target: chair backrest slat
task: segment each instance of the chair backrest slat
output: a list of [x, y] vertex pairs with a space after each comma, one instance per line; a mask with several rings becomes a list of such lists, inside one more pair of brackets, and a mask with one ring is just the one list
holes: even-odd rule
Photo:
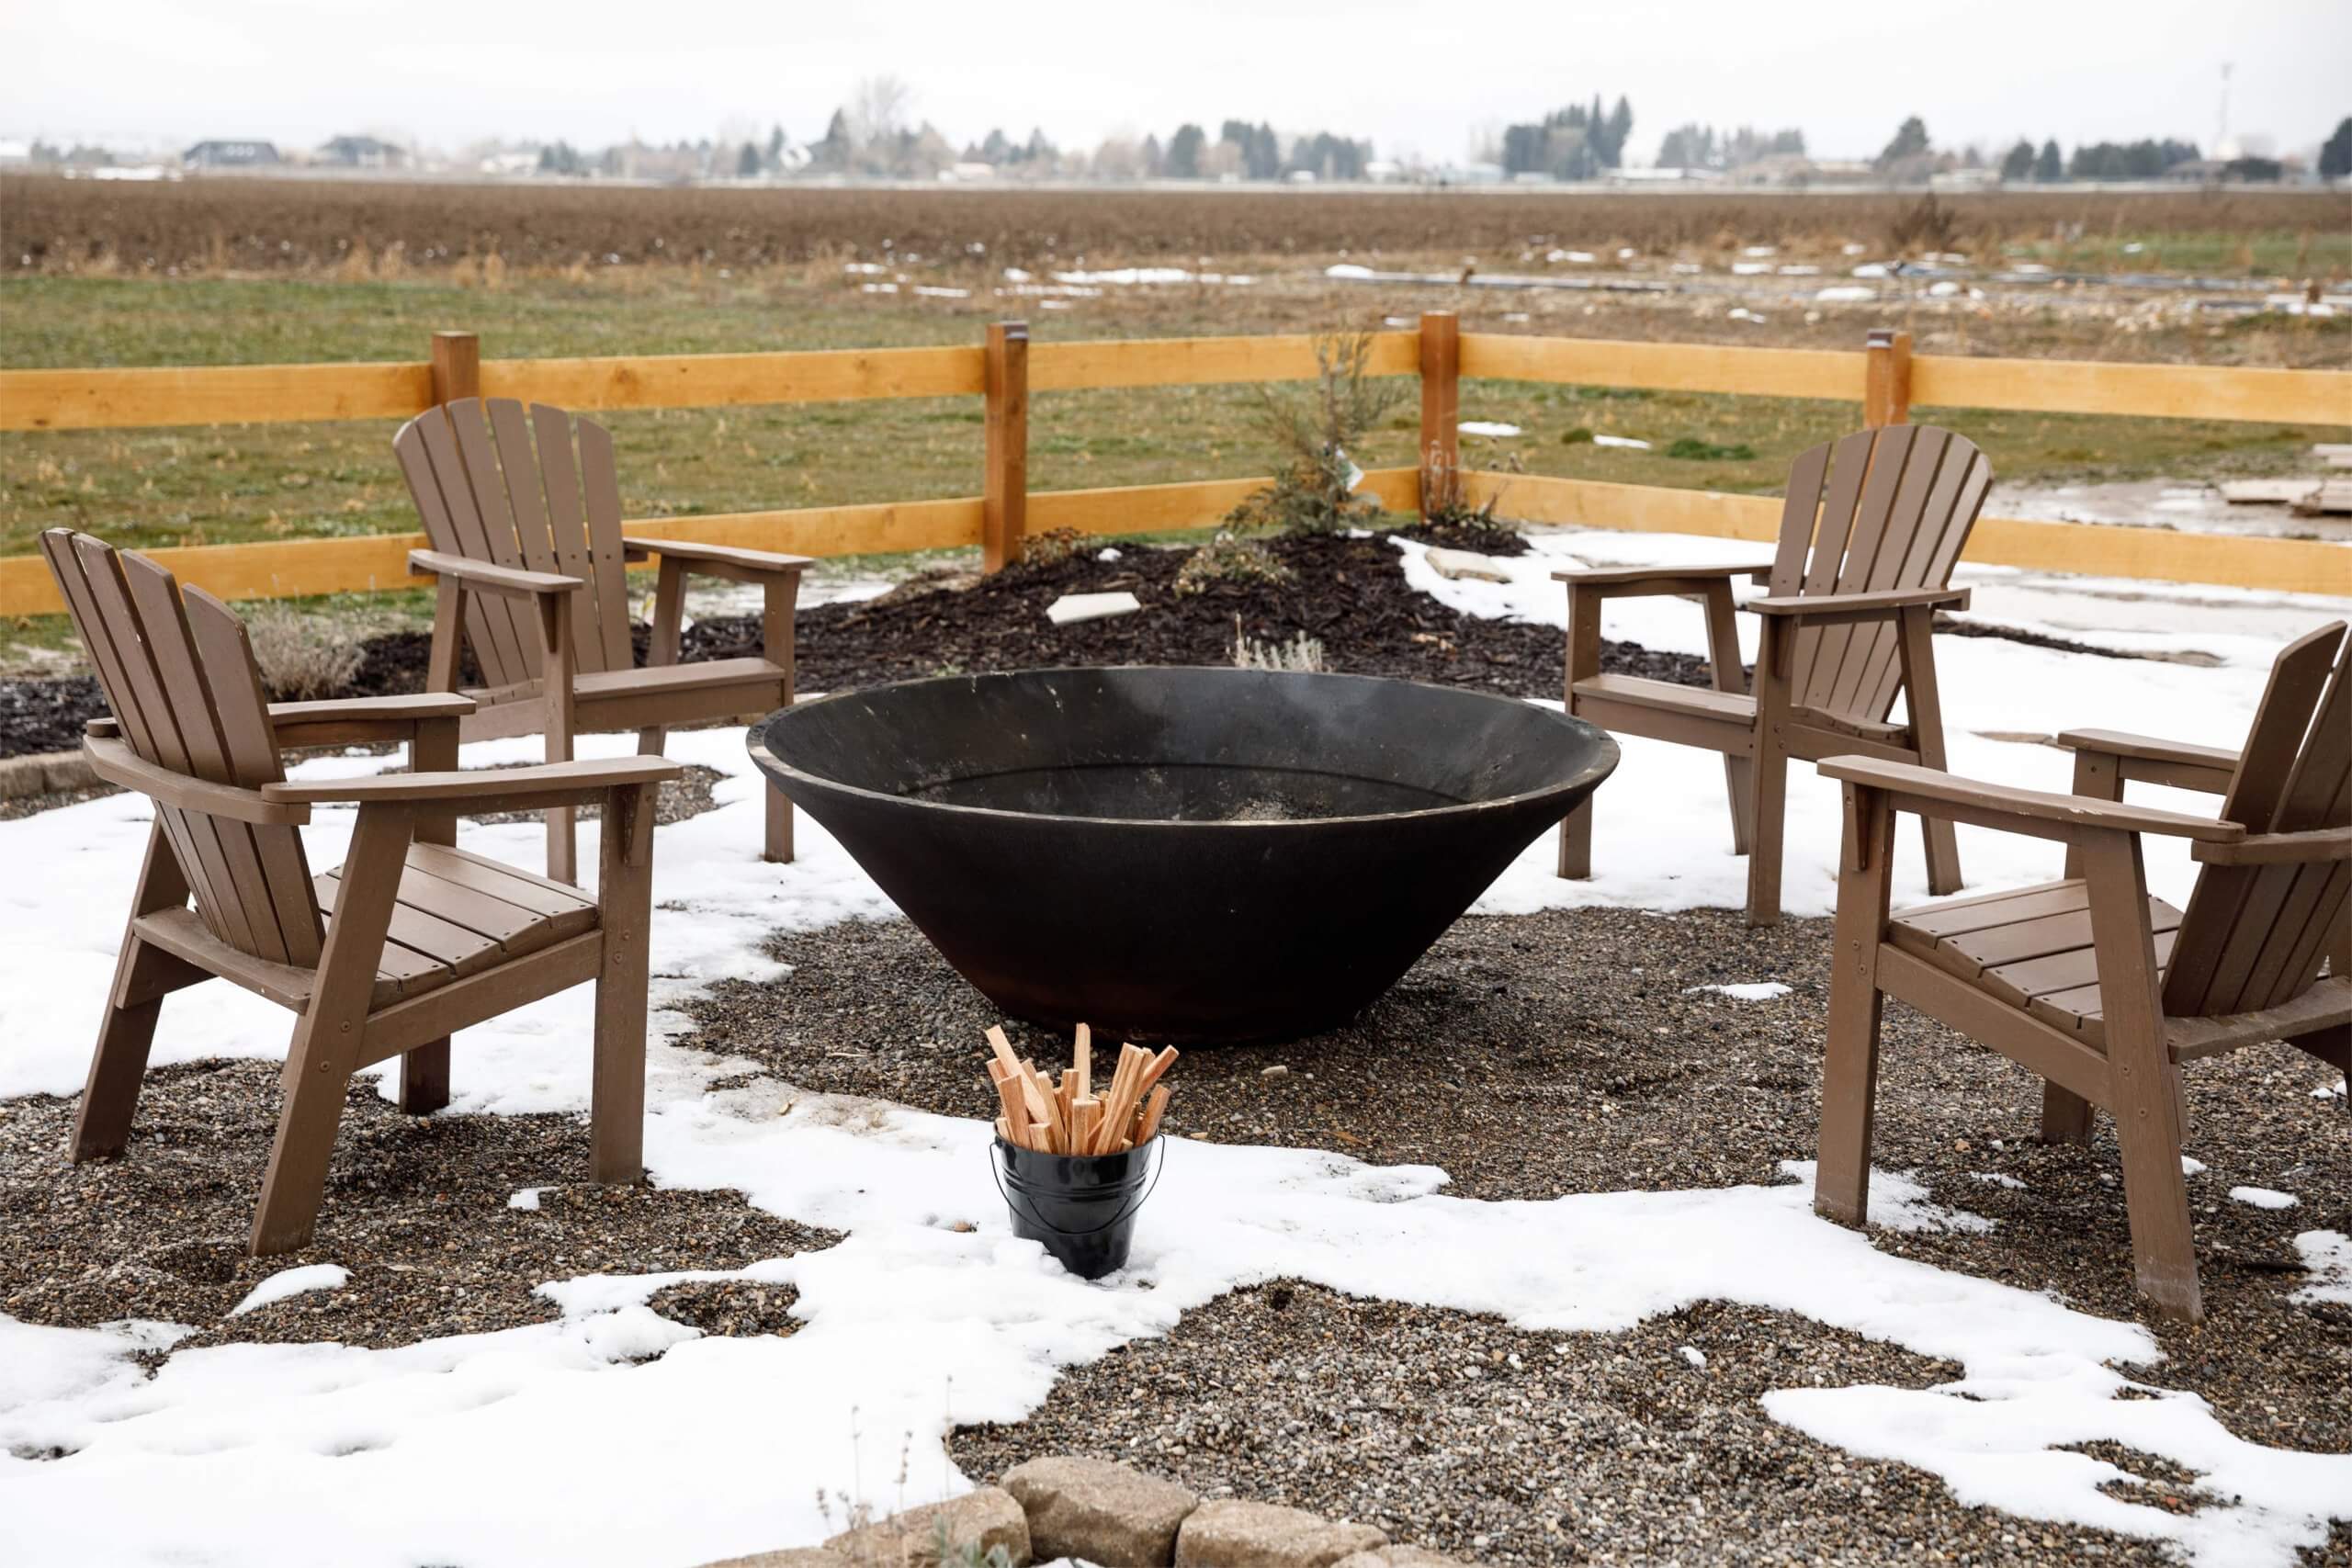
[[635, 661], [626, 589], [626, 564], [621, 526], [619, 486], [611, 434], [601, 425], [539, 404], [534, 413], [553, 416], [567, 423], [575, 431], [582, 481], [586, 535], [594, 560], [599, 611], [596, 620], [605, 639], [605, 670], [628, 670]]
[[[94, 537], [52, 529], [41, 543], [130, 749], [149, 763], [204, 782], [249, 787], [281, 777], [256, 668], [241, 626], [214, 600], [183, 597], [172, 575], [142, 556], [121, 556]], [[320, 948], [318, 918], [297, 829], [288, 826], [257, 826], [158, 803], [156, 813], [195, 897], [199, 917], [212, 935], [253, 956], [302, 965], [315, 964]], [[216, 615], [235, 629], [232, 646], [207, 626]], [[249, 760], [256, 745], [266, 754], [266, 764]]]
[[[589, 672], [628, 668], [634, 662], [620, 531], [618, 491], [608, 433], [548, 404], [525, 405], [512, 399], [463, 399], [419, 415], [394, 437], [402, 470], [435, 547], [485, 562], [579, 577], [584, 586], [573, 593], [571, 654], [577, 669]], [[532, 680], [541, 672], [540, 629], [530, 604], [469, 594], [465, 631], [488, 684], [495, 686]]]
[[[2344, 905], [2346, 877], [2340, 863], [2205, 866], [2191, 894], [2166, 976], [2165, 1010], [2178, 1017], [2224, 1015], [2277, 1006], [2302, 993], [2318, 976], [2326, 932]], [[2260, 835], [2352, 825], [2352, 636], [2337, 622], [2298, 639], [2278, 657], [2224, 801], [2222, 816]]]
[[[1971, 441], [1934, 426], [1892, 425], [1854, 434], [1802, 454], [1792, 466], [1770, 585], [1774, 595], [1849, 593], [1946, 585], [1990, 487], [1990, 466]], [[1897, 635], [1892, 625], [1879, 624], [1798, 628], [1792, 651], [1791, 691], [1796, 704], [1874, 721], [1887, 718], [1901, 685]]]

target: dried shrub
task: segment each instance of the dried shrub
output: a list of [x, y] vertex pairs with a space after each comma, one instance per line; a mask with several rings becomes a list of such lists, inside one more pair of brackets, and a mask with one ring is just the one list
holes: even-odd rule
[[1241, 538], [1221, 530], [1211, 542], [1193, 551], [1180, 569], [1172, 591], [1180, 596], [1198, 595], [1216, 583], [1281, 585], [1294, 580], [1293, 570], [1259, 542]]
[[360, 669], [364, 655], [360, 639], [345, 635], [332, 620], [304, 615], [284, 605], [265, 604], [246, 610], [243, 618], [266, 689], [273, 702], [314, 701], [345, 694]]
[[1235, 615], [1236, 637], [1231, 654], [1236, 668], [1280, 672], [1323, 672], [1327, 670], [1325, 643], [1301, 630], [1287, 641], [1254, 638], [1245, 635], [1238, 615]]
[[1363, 477], [1346, 449], [1363, 440], [1401, 400], [1407, 389], [1395, 379], [1372, 378], [1365, 374], [1374, 340], [1369, 333], [1317, 335], [1313, 342], [1318, 374], [1304, 393], [1286, 388], [1259, 386], [1259, 425], [1276, 454], [1275, 480], [1237, 505], [1227, 520], [1238, 525], [1314, 533], [1337, 532], [1365, 524], [1381, 512], [1377, 499], [1354, 494]]
[[1898, 210], [1889, 220], [1885, 231], [1890, 243], [1896, 252], [1923, 251], [1947, 251], [1956, 249], [1960, 235], [1960, 215], [1951, 208], [1940, 204], [1933, 192], [1928, 192], [1908, 207]]
[[1072, 528], [1061, 527], [1025, 536], [1023, 545], [1023, 560], [1030, 564], [1042, 567], [1057, 565], [1087, 551], [1093, 542], [1090, 537]]

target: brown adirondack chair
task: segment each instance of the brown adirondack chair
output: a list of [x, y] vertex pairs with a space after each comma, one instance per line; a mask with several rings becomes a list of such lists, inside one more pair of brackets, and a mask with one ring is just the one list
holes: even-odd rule
[[[1846, 801], [1815, 1210], [1853, 1225], [1865, 1219], [1882, 997], [1894, 996], [2031, 1069], [2046, 1079], [2041, 1134], [2051, 1141], [2087, 1142], [2093, 1106], [2115, 1116], [2139, 1289], [2162, 1311], [2195, 1321], [2203, 1314], [2180, 1152], [2184, 1122], [2180, 1065], [2266, 1040], [2284, 1040], [2346, 1071], [2352, 1066], [2352, 639], [2339, 622], [2302, 637], [2280, 654], [2242, 752], [2090, 729], [2060, 737], [2077, 754], [2075, 794], [2012, 790], [1856, 756], [1827, 759], [1819, 771], [1844, 782]], [[1887, 858], [1897, 810], [2064, 841], [2068, 846], [2064, 880], [1889, 913]], [[2145, 833], [2186, 837], [2202, 866], [2185, 913], [2147, 895], [2140, 842]], [[2221, 817], [2211, 819], [2121, 804], [2124, 782], [2134, 778], [2221, 795]]]
[[[640, 753], [661, 753], [666, 727], [763, 715], [793, 702], [793, 611], [805, 557], [624, 536], [611, 437], [602, 426], [548, 405], [466, 398], [425, 412], [397, 433], [393, 448], [433, 548], [410, 554], [412, 571], [437, 578], [438, 595], [427, 679], [432, 691], [459, 691], [459, 637], [472, 652], [484, 683], [463, 692], [480, 705], [460, 726], [466, 740], [543, 732], [548, 762], [570, 759], [575, 734], [638, 730]], [[763, 585], [764, 655], [679, 664], [684, 580], [688, 572]], [[635, 667], [624, 568], [655, 555], [661, 558], [649, 666]], [[570, 883], [575, 871], [572, 810], [548, 812], [548, 874]], [[778, 791], [764, 790], [766, 860], [792, 859], [792, 807]]]
[[[251, 1237], [257, 1255], [293, 1250], [311, 1237], [348, 1081], [357, 1069], [399, 1055], [402, 1110], [422, 1115], [447, 1104], [450, 1033], [583, 981], [596, 982], [591, 1163], [596, 1181], [630, 1182], [640, 1178], [651, 835], [656, 786], [683, 770], [656, 757], [469, 773], [455, 772], [459, 724], [475, 705], [452, 694], [267, 705], [244, 629], [228, 607], [147, 559], [61, 528], [43, 535], [42, 547], [116, 717], [93, 723], [85, 750], [98, 776], [153, 799], [155, 818], [73, 1138], [74, 1161], [123, 1152], [163, 997], [211, 977], [227, 979], [298, 1014], [284, 1076], [285, 1099]], [[594, 801], [605, 808], [597, 897], [455, 847], [455, 813], [543, 809]], [[380, 740], [409, 744], [411, 773], [301, 784], [285, 782], [281, 749]], [[358, 807], [349, 857], [340, 869], [312, 876], [298, 828], [323, 802]]]
[[[1852, 752], [1941, 769], [1945, 754], [1930, 633], [1934, 610], [1969, 603], [1948, 581], [1992, 482], [1988, 462], [1968, 440], [1933, 426], [1894, 425], [1855, 434], [1801, 454], [1792, 468], [1776, 557], [1770, 565], [1581, 569], [1553, 573], [1568, 590], [1566, 699], [1569, 713], [1613, 730], [1723, 752], [1736, 852], [1749, 856], [1747, 918], [1758, 926], [1779, 920], [1787, 762]], [[1706, 609], [1713, 690], [1600, 671], [1600, 615], [1606, 600], [1662, 595], [1701, 597]], [[1753, 693], [1742, 671], [1730, 581], [1745, 575], [1770, 585], [1770, 595], [1741, 606], [1763, 617]], [[1568, 879], [1590, 876], [1593, 802], [1589, 798], [1563, 822], [1557, 874]], [[1962, 886], [1956, 842], [1949, 823], [1924, 823], [1930, 889], [1941, 895]], [[1905, 697], [1905, 720], [1889, 718], [1898, 692]]]

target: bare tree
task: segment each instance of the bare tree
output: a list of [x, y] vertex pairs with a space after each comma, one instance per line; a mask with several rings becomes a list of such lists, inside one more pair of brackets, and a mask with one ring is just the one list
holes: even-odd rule
[[849, 107], [850, 131], [860, 148], [884, 138], [894, 137], [904, 130], [913, 96], [910, 85], [895, 75], [887, 73], [862, 79], [854, 88]]

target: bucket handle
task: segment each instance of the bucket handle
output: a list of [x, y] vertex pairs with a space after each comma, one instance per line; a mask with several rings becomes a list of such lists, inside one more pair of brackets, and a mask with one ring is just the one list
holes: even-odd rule
[[[1067, 1231], [1047, 1223], [1032, 1208], [1026, 1216], [1038, 1227], [1060, 1235], [1074, 1237], [1091, 1235], [1117, 1225], [1136, 1214], [1153, 1193], [1165, 1168], [1166, 1147], [1157, 1134], [1153, 1141], [1160, 1144], [1159, 1156], [1150, 1181], [1142, 1196], [1102, 1224], [1082, 1231]], [[989, 1152], [989, 1164], [992, 1179], [1009, 1208], [1018, 1209], [1010, 1191], [1003, 1184], [995, 1151], [992, 1145]]]

